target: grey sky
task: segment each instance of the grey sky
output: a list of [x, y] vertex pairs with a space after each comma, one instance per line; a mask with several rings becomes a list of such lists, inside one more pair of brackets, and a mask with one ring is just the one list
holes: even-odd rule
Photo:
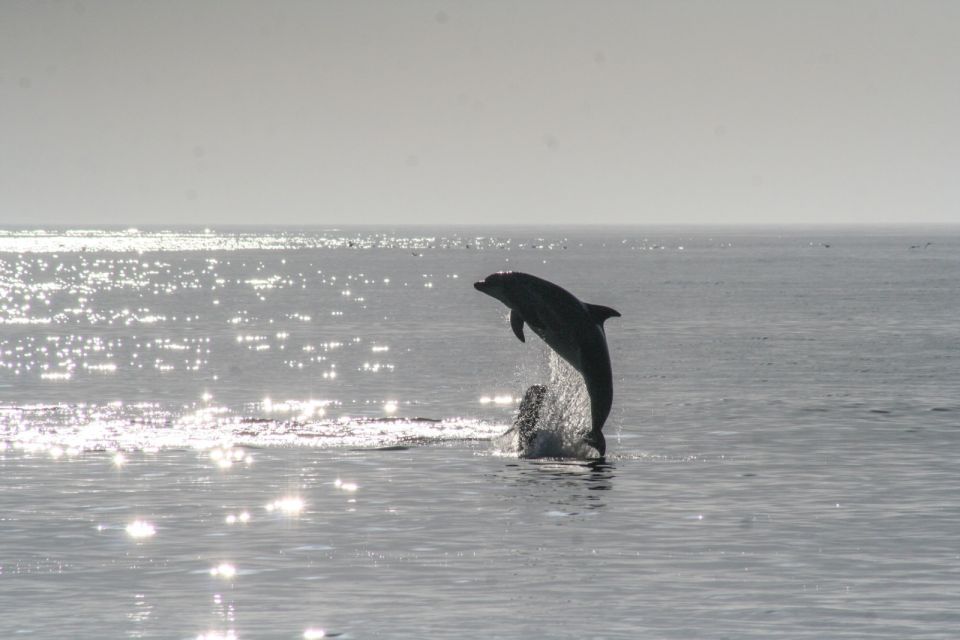
[[44, 2], [0, 1], [0, 224], [297, 223], [681, 223], [960, 222], [960, 2], [649, 2], [445, 2], [170, 2]]

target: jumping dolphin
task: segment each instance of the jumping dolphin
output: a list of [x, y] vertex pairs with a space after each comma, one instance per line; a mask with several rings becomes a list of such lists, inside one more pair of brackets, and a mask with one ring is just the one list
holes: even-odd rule
[[605, 455], [605, 439], [601, 431], [612, 405], [612, 372], [603, 324], [609, 317], [621, 317], [620, 313], [609, 307], [584, 303], [558, 285], [528, 274], [517, 272], [498, 272], [473, 285], [476, 289], [501, 301], [510, 309], [510, 322], [512, 330], [521, 341], [525, 341], [522, 325], [528, 324], [541, 339], [583, 376], [591, 403], [592, 430], [585, 436], [585, 442], [596, 449], [601, 456]]

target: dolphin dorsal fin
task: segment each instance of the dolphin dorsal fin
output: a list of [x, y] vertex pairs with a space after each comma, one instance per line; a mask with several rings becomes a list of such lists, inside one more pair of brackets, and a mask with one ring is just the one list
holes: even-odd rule
[[524, 321], [520, 313], [516, 309], [511, 309], [510, 316], [510, 321], [511, 327], [514, 333], [521, 342], [525, 342], [523, 330]]
[[611, 317], [621, 317], [621, 314], [617, 311], [609, 307], [587, 303], [584, 303], [590, 316], [596, 323], [602, 327], [605, 320]]

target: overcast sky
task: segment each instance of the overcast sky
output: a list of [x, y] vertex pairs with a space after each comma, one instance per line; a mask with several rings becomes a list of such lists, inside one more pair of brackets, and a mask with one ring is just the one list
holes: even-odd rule
[[0, 224], [117, 224], [574, 223], [709, 223], [960, 222], [960, 1], [651, 2], [472, 1], [213, 2], [189, 1], [48, 2], [1, 0], [0, 5]]

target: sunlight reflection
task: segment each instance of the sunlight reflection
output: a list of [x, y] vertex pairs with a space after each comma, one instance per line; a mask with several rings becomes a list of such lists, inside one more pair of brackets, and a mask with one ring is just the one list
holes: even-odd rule
[[224, 447], [216, 447], [210, 450], [209, 455], [210, 459], [221, 469], [226, 469], [232, 467], [234, 463], [244, 462], [249, 465], [254, 459], [242, 449], [238, 448]]
[[[304, 401], [288, 399], [282, 402], [274, 402], [268, 397], [262, 401], [261, 407], [265, 413], [299, 413], [302, 419], [309, 419], [313, 417], [323, 417], [326, 412], [326, 407], [334, 402], [330, 400], [319, 400], [309, 399]], [[324, 377], [331, 377], [324, 373]]]
[[127, 525], [126, 530], [127, 534], [136, 539], [140, 539], [150, 537], [155, 534], [155, 527], [149, 522], [141, 520], [136, 520]]
[[208, 631], [208, 632], [199, 634], [196, 638], [196, 640], [239, 640], [234, 630], [229, 630], [225, 632]]
[[288, 515], [295, 515], [300, 513], [305, 506], [305, 502], [300, 497], [286, 497], [267, 504], [265, 508], [268, 512], [279, 511]]
[[219, 577], [228, 579], [232, 578], [236, 575], [237, 571], [234, 565], [224, 562], [210, 569], [210, 576]]
[[358, 484], [351, 482], [344, 482], [339, 478], [337, 478], [334, 483], [335, 487], [344, 491], [351, 492], [355, 492], [358, 488]]
[[232, 525], [238, 522], [243, 523], [249, 522], [251, 516], [248, 511], [244, 511], [238, 514], [228, 514], [225, 519], [225, 522]]
[[74, 376], [69, 372], [53, 372], [51, 373], [42, 373], [40, 377], [45, 380], [55, 380], [64, 381], [69, 380]]
[[[226, 406], [202, 403], [195, 395], [196, 401], [177, 409], [160, 402], [84, 402], [0, 404], [0, 438], [8, 448], [62, 463], [85, 451], [103, 452], [103, 461], [115, 468], [125, 468], [133, 463], [130, 452], [155, 452], [168, 448], [191, 447], [212, 467], [223, 467], [222, 473], [235, 473], [238, 467], [256, 463], [251, 447], [292, 444], [316, 447], [359, 446], [385, 446], [412, 439], [425, 440], [478, 437], [500, 434], [507, 427], [495, 421], [456, 418], [441, 421], [394, 418], [411, 405], [411, 400], [385, 397], [355, 401], [368, 416], [359, 417], [344, 415], [324, 420], [326, 413], [341, 412], [344, 402], [332, 399], [262, 400], [247, 404], [242, 413]], [[390, 420], [390, 429], [384, 428], [384, 417]]]

